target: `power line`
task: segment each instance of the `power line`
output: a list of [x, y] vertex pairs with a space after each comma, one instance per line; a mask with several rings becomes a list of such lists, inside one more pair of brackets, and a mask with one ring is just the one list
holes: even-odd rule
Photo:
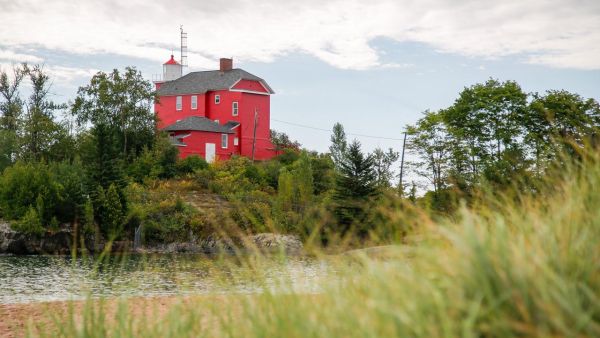
[[[331, 133], [333, 131], [329, 129], [322, 128], [305, 125], [286, 121], [271, 118], [272, 121], [274, 121], [286, 124], [304, 128], [310, 129], [327, 132]], [[347, 132], [346, 134], [359, 137], [363, 137], [377, 139], [389, 140], [398, 141], [402, 141], [404, 140], [399, 138], [383, 137], [370, 135], [354, 133], [349, 133]]]

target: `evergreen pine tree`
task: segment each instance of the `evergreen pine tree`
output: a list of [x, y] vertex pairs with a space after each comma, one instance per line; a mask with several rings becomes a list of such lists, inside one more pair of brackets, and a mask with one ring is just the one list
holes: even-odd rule
[[104, 206], [105, 210], [104, 217], [104, 222], [105, 228], [110, 239], [114, 239], [118, 237], [121, 233], [123, 228], [123, 220], [124, 216], [123, 211], [123, 207], [118, 190], [115, 184], [111, 184], [106, 194]]
[[106, 211], [105, 212], [106, 198], [106, 194], [104, 188], [100, 185], [98, 185], [95, 194], [93, 202], [95, 218], [101, 234], [106, 234], [104, 223]]
[[353, 223], [360, 223], [364, 221], [366, 207], [370, 200], [378, 194], [376, 175], [374, 168], [374, 161], [371, 155], [364, 155], [359, 142], [355, 140], [349, 146], [339, 165], [339, 171], [336, 180], [336, 185], [334, 194], [335, 208], [335, 212], [342, 232], [346, 232]]
[[93, 234], [95, 230], [95, 225], [93, 204], [92, 203], [90, 198], [86, 199], [85, 203], [83, 207], [83, 232], [86, 234]]
[[113, 183], [122, 184], [122, 162], [119, 157], [119, 150], [115, 141], [116, 136], [116, 131], [111, 129], [108, 125], [99, 124], [93, 128], [92, 133], [94, 148], [90, 155], [87, 162], [89, 172], [92, 179], [106, 189]]

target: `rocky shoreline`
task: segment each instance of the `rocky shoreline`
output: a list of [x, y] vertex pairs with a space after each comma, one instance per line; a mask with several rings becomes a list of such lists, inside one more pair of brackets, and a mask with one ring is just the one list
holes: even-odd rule
[[268, 233], [263, 233], [249, 236], [244, 240], [234, 244], [233, 241], [212, 236], [195, 241], [185, 242], [179, 242], [140, 247], [133, 251], [140, 253], [190, 253], [213, 254], [223, 253], [234, 254], [240, 252], [251, 252], [272, 253], [283, 252], [288, 255], [297, 255], [302, 253], [303, 249], [303, 244], [297, 236]]
[[42, 254], [46, 253], [53, 254], [70, 254], [72, 245], [72, 235], [71, 231], [63, 229], [53, 233], [49, 233], [40, 237], [32, 235], [27, 235], [13, 230], [8, 223], [0, 220], [0, 254], [14, 254], [18, 255], [35, 254]]
[[[303, 245], [298, 236], [269, 233], [262, 233], [249, 236], [242, 240], [233, 241], [215, 236], [211, 236], [190, 241], [148, 245], [134, 248], [132, 241], [119, 241], [111, 244], [111, 252], [128, 253], [168, 254], [181, 253], [206, 254], [232, 254], [249, 252], [272, 253], [283, 252], [287, 255], [300, 255], [303, 250]], [[71, 254], [73, 246], [73, 233], [68, 229], [63, 229], [40, 236], [27, 235], [14, 231], [8, 223], [0, 220], [0, 254], [28, 255], [45, 254], [53, 254], [62, 255]], [[95, 250], [101, 252], [104, 248], [104, 244]], [[90, 242], [85, 245], [91, 247]]]

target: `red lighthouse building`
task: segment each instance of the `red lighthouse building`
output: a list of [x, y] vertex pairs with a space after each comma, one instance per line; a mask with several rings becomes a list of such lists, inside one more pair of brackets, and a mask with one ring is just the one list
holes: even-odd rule
[[233, 68], [233, 59], [220, 59], [220, 70], [192, 72], [182, 76], [182, 65], [172, 57], [163, 66], [163, 77], [161, 81], [155, 81], [159, 100], [155, 105], [159, 128], [169, 133], [172, 143], [178, 147], [181, 159], [191, 155], [200, 156], [211, 162], [217, 159], [226, 160], [235, 154], [261, 160], [269, 159], [276, 155], [276, 150], [270, 140], [270, 95], [275, 93], [264, 80], [241, 69]]

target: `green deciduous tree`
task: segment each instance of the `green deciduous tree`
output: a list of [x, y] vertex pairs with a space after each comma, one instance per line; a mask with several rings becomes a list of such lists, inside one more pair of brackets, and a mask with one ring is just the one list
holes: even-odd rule
[[433, 187], [433, 191], [437, 192], [445, 188], [448, 183], [448, 179], [450, 164], [450, 158], [454, 150], [460, 152], [460, 149], [455, 149], [450, 136], [447, 131], [441, 113], [426, 111], [421, 119], [420, 118], [414, 126], [408, 126], [407, 131], [410, 136], [407, 145], [407, 149], [414, 155], [416, 159], [408, 164], [413, 168], [415, 173], [427, 179], [429, 184]]
[[0, 69], [0, 172], [5, 168], [13, 163], [18, 154], [18, 150], [19, 132], [21, 125], [20, 121], [23, 110], [24, 103], [20, 96], [20, 87], [27, 74], [28, 68], [26, 64], [15, 66], [12, 67], [12, 74]]
[[49, 157], [51, 149], [61, 138], [62, 126], [58, 124], [54, 121], [54, 113], [66, 106], [57, 104], [50, 100], [49, 96], [49, 92], [51, 85], [50, 78], [44, 70], [42, 66], [37, 65], [27, 71], [31, 82], [32, 92], [26, 104], [27, 109], [23, 121], [23, 126], [21, 142], [22, 146], [21, 153], [21, 157], [28, 160], [38, 160]]
[[119, 152], [120, 157], [124, 159], [132, 152], [136, 154], [142, 150], [144, 146], [151, 147], [154, 140], [155, 116], [151, 106], [156, 97], [151, 83], [143, 78], [140, 72], [130, 66], [122, 73], [115, 69], [110, 73], [100, 72], [93, 76], [88, 86], [80, 87], [76, 98], [71, 110], [80, 124], [90, 124], [94, 127], [102, 125], [107, 130], [118, 134], [114, 141]]
[[19, 128], [19, 122], [23, 109], [24, 103], [20, 96], [20, 87], [23, 80], [25, 79], [29, 69], [26, 64], [12, 66], [12, 76], [7, 73], [7, 72], [0, 70], [0, 97], [3, 101], [0, 101], [0, 129], [12, 131], [16, 133]]
[[321, 195], [330, 191], [334, 188], [335, 182], [334, 164], [329, 154], [320, 154], [315, 152], [311, 154], [311, 167], [313, 174], [314, 193], [317, 195]]
[[313, 175], [310, 158], [307, 152], [302, 152], [299, 159], [292, 165], [288, 168], [282, 168], [279, 175], [278, 194], [278, 202], [281, 210], [286, 211], [292, 210], [300, 213], [304, 212], [310, 203], [313, 197], [314, 189]]
[[279, 132], [275, 130], [270, 130], [270, 139], [273, 144], [277, 150], [290, 149], [294, 150], [299, 151], [301, 146], [299, 142], [291, 139], [287, 134], [283, 132]]
[[294, 203], [294, 190], [293, 177], [286, 167], [280, 169], [280, 173], [278, 179], [278, 184], [277, 205], [279, 210], [284, 211], [288, 211], [292, 210]]
[[390, 148], [386, 151], [384, 151], [380, 148], [376, 148], [372, 155], [374, 164], [374, 168], [376, 176], [377, 185], [381, 188], [387, 188], [391, 187], [391, 181], [394, 175], [394, 173], [392, 169], [392, 165], [399, 159], [399, 153]]
[[[456, 199], [456, 193], [466, 198], [484, 182], [500, 190], [515, 185], [520, 189], [535, 190], [535, 177], [542, 178], [547, 167], [566, 156], [578, 157], [581, 149], [598, 143], [600, 126], [600, 105], [593, 99], [585, 99], [578, 95], [563, 90], [549, 91], [544, 95], [524, 93], [514, 81], [501, 82], [491, 79], [483, 84], [478, 84], [464, 89], [452, 106], [437, 112], [426, 111], [423, 117], [413, 126], [408, 127], [409, 135], [408, 148], [418, 160], [412, 162], [416, 173], [427, 178], [433, 190], [425, 195], [426, 204], [435, 208], [448, 209]], [[528, 103], [528, 96], [533, 99]]]
[[527, 128], [524, 140], [533, 157], [537, 173], [540, 174], [546, 166], [557, 158], [562, 151], [573, 152], [572, 146], [582, 147], [587, 142], [591, 142], [591, 138], [599, 133], [600, 125], [600, 106], [595, 99], [585, 99], [579, 95], [562, 90], [551, 90], [542, 95], [535, 93], [529, 107], [528, 112], [523, 122]]
[[527, 96], [516, 82], [512, 81], [501, 82], [491, 78], [483, 84], [478, 84], [464, 89], [452, 106], [441, 111], [445, 126], [454, 140], [453, 162], [455, 167], [454, 174], [465, 180], [470, 185], [475, 184], [472, 180], [478, 178], [486, 171], [492, 171], [504, 181], [511, 176], [511, 172], [499, 171], [499, 168], [506, 168], [511, 166], [503, 164], [490, 170], [490, 167], [508, 160], [515, 163], [524, 162], [524, 158], [516, 159], [512, 157], [524, 153], [519, 138], [523, 133], [522, 119], [525, 115], [527, 106]]
[[329, 148], [332, 159], [336, 169], [340, 169], [342, 163], [345, 157], [345, 155], [348, 146], [345, 132], [343, 127], [340, 123], [336, 123], [333, 127], [333, 133], [331, 136], [331, 144]]

